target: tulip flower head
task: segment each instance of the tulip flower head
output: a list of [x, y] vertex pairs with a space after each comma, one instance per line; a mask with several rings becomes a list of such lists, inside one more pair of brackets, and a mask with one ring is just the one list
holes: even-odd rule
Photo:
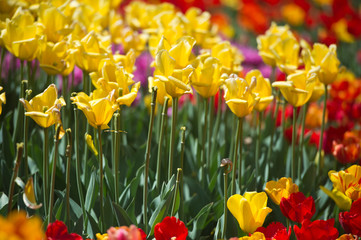
[[288, 68], [294, 69], [293, 65], [297, 64], [298, 58], [298, 51], [296, 57], [296, 51], [299, 47], [292, 33], [289, 29], [289, 25], [282, 26], [278, 26], [272, 21], [271, 27], [267, 30], [265, 34], [257, 37], [257, 45], [259, 52], [259, 54], [262, 58], [264, 62], [272, 67], [276, 67], [278, 62], [278, 65], [283, 65], [285, 69]]
[[218, 59], [209, 56], [209, 54], [203, 54], [197, 58], [193, 64], [193, 66], [195, 69], [191, 79], [191, 83], [195, 90], [204, 98], [208, 98], [213, 96], [217, 93], [219, 88], [222, 83], [221, 74], [221, 65]]
[[186, 240], [186, 239], [188, 235], [188, 230], [183, 222], [175, 217], [165, 217], [161, 222], [155, 225], [154, 232], [154, 236], [156, 240], [166, 240], [173, 239], [182, 240]]
[[320, 70], [318, 73], [319, 81], [323, 83], [324, 84], [330, 84], [334, 82], [337, 78], [338, 75], [340, 62], [337, 57], [336, 49], [337, 47], [333, 44], [328, 47], [327, 46], [323, 44], [316, 43], [313, 45], [312, 56], [312, 62], [313, 60], [315, 66], [320, 66]]
[[79, 235], [75, 233], [68, 233], [68, 230], [66, 225], [62, 221], [56, 220], [55, 222], [51, 223], [47, 226], [46, 235], [46, 239], [56, 239], [78, 240], [82, 240], [83, 238]]
[[110, 93], [107, 97], [102, 97], [98, 98], [96, 89], [90, 96], [82, 92], [78, 93], [75, 97], [70, 97], [74, 104], [76, 104], [79, 109], [82, 110], [87, 119], [89, 124], [95, 128], [101, 127], [101, 129], [105, 129], [109, 128], [108, 124], [112, 117], [114, 112], [118, 109], [117, 105], [114, 101], [114, 91]]
[[315, 212], [315, 204], [313, 199], [312, 196], [310, 196], [306, 198], [302, 192], [296, 192], [298, 193], [293, 193], [287, 198], [282, 198], [280, 204], [280, 209], [284, 216], [293, 221], [301, 223], [306, 219], [311, 219]]
[[287, 198], [293, 193], [295, 193], [299, 191], [299, 190], [298, 186], [294, 183], [293, 183], [291, 178], [287, 178], [283, 177], [277, 181], [270, 181], [266, 183], [265, 191], [275, 204], [279, 205], [281, 201], [282, 198]]
[[231, 45], [230, 42], [226, 41], [222, 41], [215, 44], [211, 49], [211, 55], [219, 60], [221, 64], [221, 74], [225, 73], [227, 74], [236, 73], [240, 73], [242, 69], [241, 64], [244, 58], [241, 52], [236, 48]]
[[26, 111], [25, 115], [31, 117], [40, 127], [47, 128], [57, 123], [61, 124], [60, 113], [61, 107], [66, 105], [64, 100], [61, 96], [58, 100], [57, 95], [57, 89], [55, 84], [51, 84], [43, 93], [37, 95], [28, 102], [28, 101], [22, 98], [20, 100], [24, 106]]
[[8, 214], [7, 218], [0, 216], [0, 235], [2, 239], [8, 239], [31, 240], [43, 240], [45, 236], [42, 230], [42, 223], [41, 219], [35, 216], [30, 218], [28, 218], [25, 211], [15, 211]]
[[135, 99], [137, 95], [138, 91], [140, 87], [140, 82], [134, 84], [132, 77], [132, 75], [125, 71], [123, 67], [109, 60], [101, 61], [99, 72], [95, 72], [89, 73], [93, 84], [96, 88], [96, 92], [99, 97], [107, 97], [111, 92], [114, 98], [115, 98], [119, 105], [125, 105], [130, 106]]
[[246, 192], [243, 196], [236, 194], [230, 197], [227, 202], [227, 206], [231, 213], [237, 220], [241, 229], [245, 232], [249, 233], [253, 233], [257, 228], [262, 226], [264, 222], [266, 217], [266, 216], [273, 210], [267, 207], [267, 197], [266, 193], [262, 192], [259, 193], [255, 192]]
[[[190, 37], [184, 37], [179, 39], [177, 43], [168, 50], [166, 49], [162, 49], [157, 52], [155, 59], [155, 66], [154, 77], [159, 79], [164, 82], [167, 93], [172, 97], [179, 97], [187, 93], [192, 93], [192, 89], [190, 85], [190, 78], [193, 73], [193, 67], [189, 63], [191, 54], [192, 54], [191, 50], [195, 43], [194, 39]], [[165, 47], [169, 46], [169, 44], [164, 44]]]
[[[245, 79], [249, 85], [254, 81], [256, 82], [256, 85], [253, 90], [258, 96], [260, 98], [258, 103], [256, 104], [254, 108], [258, 111], [260, 112], [265, 110], [266, 108], [273, 100], [272, 90], [270, 82], [268, 78], [264, 78], [259, 70], [251, 70], [251, 71], [247, 73]], [[255, 78], [255, 80], [252, 79]]]
[[310, 239], [317, 240], [332, 239], [336, 239], [338, 236], [338, 231], [334, 226], [335, 219], [321, 220], [316, 220], [312, 222], [307, 219], [302, 223], [302, 227], [300, 228], [296, 225], [295, 224], [293, 228], [297, 239]]
[[10, 21], [8, 18], [6, 21], [6, 27], [2, 30], [1, 35], [2, 40], [6, 48], [10, 52], [16, 57], [22, 60], [32, 61], [37, 55], [39, 51], [43, 48], [45, 42], [44, 40], [44, 36], [42, 33], [43, 29], [39, 24], [34, 21], [34, 18], [30, 12], [19, 7]]
[[361, 198], [361, 187], [360, 183], [361, 179], [361, 166], [357, 165], [353, 165], [345, 170], [342, 170], [338, 172], [331, 170], [328, 174], [330, 179], [333, 183], [333, 187], [338, 190], [345, 194], [348, 197], [353, 200], [356, 200]]
[[278, 222], [272, 222], [266, 227], [259, 227], [256, 231], [256, 232], [260, 232], [264, 234], [266, 239], [266, 240], [279, 239], [286, 240], [290, 239], [292, 231], [290, 226], [288, 230], [287, 229], [282, 223]]
[[361, 234], [361, 199], [357, 199], [359, 200], [354, 201], [349, 212], [343, 212], [339, 213], [339, 218], [341, 225], [345, 231], [347, 233], [351, 233], [351, 234], [360, 236]]
[[[252, 112], [253, 109], [260, 99], [257, 94], [252, 91], [256, 85], [256, 81], [254, 78], [249, 85], [245, 79], [243, 79], [232, 73], [224, 82], [224, 97], [228, 106], [235, 115], [240, 118], [245, 116]], [[225, 78], [225, 75], [222, 76]]]
[[314, 87], [316, 83], [317, 77], [317, 73], [319, 70], [319, 68], [314, 68], [308, 71], [306, 70], [299, 70], [292, 74], [287, 77], [287, 81], [282, 82], [278, 81], [271, 84], [274, 87], [278, 87], [280, 90], [283, 96], [292, 106], [297, 107], [304, 105], [311, 98]]

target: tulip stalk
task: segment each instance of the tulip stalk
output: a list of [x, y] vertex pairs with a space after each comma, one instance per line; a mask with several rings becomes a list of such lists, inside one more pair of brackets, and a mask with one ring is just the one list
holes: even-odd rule
[[58, 124], [56, 128], [56, 133], [54, 137], [55, 149], [54, 148], [53, 165], [51, 182], [50, 201], [49, 204], [48, 221], [49, 223], [52, 222], [53, 209], [54, 197], [55, 184], [56, 168], [57, 161], [58, 157], [58, 153], [59, 149], [58, 150], [59, 143], [60, 125]]
[[257, 134], [256, 145], [255, 162], [255, 168], [256, 182], [256, 186], [258, 186], [258, 179], [257, 181], [259, 174], [259, 166], [261, 143], [262, 136], [261, 129], [263, 117], [263, 112], [259, 112], [259, 115], [257, 127]]
[[[242, 155], [243, 143], [243, 118], [240, 118], [238, 123], [239, 125], [240, 132], [239, 134], [240, 136], [238, 140], [239, 148], [239, 158], [238, 173], [238, 177], [239, 189], [241, 193], [242, 191], [242, 163], [243, 159]], [[237, 151], [235, 152], [236, 156], [237, 156]]]
[[227, 229], [227, 215], [228, 211], [227, 209], [228, 191], [228, 176], [227, 176], [232, 170], [233, 166], [232, 161], [231, 161], [228, 159], [222, 159], [220, 167], [224, 167], [224, 171], [223, 175], [224, 179], [224, 219], [223, 224], [222, 239], [225, 239], [225, 237]]
[[117, 204], [118, 202], [119, 194], [118, 189], [119, 191], [119, 173], [118, 175], [119, 169], [119, 161], [120, 133], [120, 115], [119, 113], [115, 113], [114, 116], [115, 136], [114, 141], [115, 139], [113, 158], [113, 172], [115, 183], [115, 188], [114, 195], [115, 193], [114, 200]]
[[1, 85], [1, 80], [2, 72], [3, 64], [6, 50], [5, 47], [2, 47], [1, 50], [0, 66], [0, 83]]
[[8, 210], [8, 214], [11, 212], [12, 208], [12, 202], [14, 193], [15, 181], [16, 177], [17, 179], [17, 175], [21, 160], [24, 146], [23, 143], [19, 143], [18, 145], [17, 143], [17, 153], [15, 165], [13, 171], [12, 177], [10, 183], [9, 191]]
[[75, 145], [76, 165], [76, 176], [78, 192], [80, 203], [82, 209], [83, 215], [83, 223], [84, 231], [86, 234], [87, 230], [87, 214], [85, 210], [85, 207], [83, 195], [82, 185], [80, 177], [80, 161], [79, 142], [79, 130], [78, 115], [78, 111], [76, 105], [74, 105], [74, 113], [75, 133], [75, 140], [74, 145]]
[[99, 221], [100, 229], [103, 233], [104, 231], [104, 225], [103, 221], [104, 221], [103, 202], [103, 165], [102, 150], [101, 131], [101, 126], [98, 126], [98, 142], [99, 140], [98, 147], [98, 158], [99, 162], [100, 178], [100, 182], [99, 186], [100, 192], [100, 216]]
[[[27, 149], [28, 143], [28, 119], [26, 115], [24, 114], [24, 149], [24, 161], [23, 165], [24, 169], [25, 179], [29, 178], [28, 177], [28, 147]], [[27, 101], [30, 94], [31, 94], [31, 90], [26, 90], [25, 93], [25, 98]]]
[[44, 207], [45, 215], [47, 215], [48, 205], [48, 130], [49, 130], [48, 128], [44, 128], [44, 134], [43, 153], [43, 187], [44, 203]]
[[299, 153], [298, 170], [298, 180], [299, 184], [301, 180], [301, 167], [303, 160], [303, 153], [304, 141], [305, 123], [306, 115], [308, 107], [308, 103], [306, 103], [302, 108], [302, 112], [301, 127], [300, 144]]
[[175, 215], [175, 211], [177, 199], [179, 192], [179, 185], [182, 178], [182, 170], [183, 169], [179, 168], [177, 170], [177, 176], [176, 183], [175, 187], [173, 200], [171, 212], [171, 216], [174, 216]]
[[165, 126], [167, 118], [168, 103], [169, 99], [167, 96], [165, 96], [162, 113], [161, 117], [160, 130], [158, 146], [157, 163], [157, 171], [156, 175], [157, 183], [157, 189], [161, 190], [160, 189], [161, 181], [161, 170], [162, 154], [162, 150], [165, 132]]
[[211, 146], [212, 134], [213, 130], [211, 127], [213, 123], [214, 113], [214, 104], [215, 98], [213, 95], [211, 98], [210, 96], [209, 109], [209, 122], [207, 131], [208, 136], [207, 145], [207, 166], [210, 166], [211, 160], [210, 161], [211, 151]]
[[[14, 128], [13, 142], [18, 142], [21, 137], [21, 135], [23, 131], [23, 127], [24, 123], [23, 124], [24, 118], [24, 109], [23, 104], [19, 101], [17, 106], [18, 112], [16, 121], [15, 130]], [[27, 80], [21, 80], [20, 97], [20, 98], [24, 98], [26, 86], [27, 84]], [[21, 72], [23, 71], [23, 67], [21, 67]], [[21, 66], [23, 66], [23, 61], [22, 64]], [[21, 77], [23, 77], [22, 75]]]
[[175, 138], [175, 134], [176, 128], [175, 130], [177, 117], [178, 107], [178, 98], [176, 97], [172, 97], [172, 122], [170, 136], [169, 156], [168, 175], [168, 180], [170, 180], [173, 172], [173, 160], [174, 152]]
[[[232, 174], [232, 181], [231, 185], [232, 185], [231, 191], [231, 195], [235, 195], [236, 181], [237, 164], [241, 165], [242, 164], [241, 159], [242, 161], [242, 149], [240, 151], [240, 160], [238, 164], [238, 157], [237, 159], [238, 151], [238, 147], [240, 144], [241, 148], [242, 148], [242, 142], [241, 138], [243, 130], [243, 118], [238, 118], [237, 131], [235, 132], [237, 132], [235, 140], [234, 148], [234, 152], [233, 158], [234, 166]], [[241, 184], [241, 174], [242, 166], [239, 166], [238, 171], [239, 171], [238, 176], [239, 184]], [[241, 185], [239, 185], [240, 190], [241, 189]]]
[[295, 176], [296, 158], [296, 149], [297, 133], [296, 129], [297, 117], [297, 107], [293, 107], [293, 123], [292, 140], [292, 154], [291, 171], [291, 177], [293, 180]]
[[320, 137], [319, 143], [318, 156], [317, 172], [319, 173], [321, 169], [320, 164], [321, 166], [322, 158], [323, 140], [324, 129], [325, 127], [325, 118], [327, 105], [328, 91], [328, 85], [326, 84], [324, 84], [325, 89], [324, 100], [323, 106], [322, 121]]
[[[180, 160], [180, 164], [182, 171], [184, 168], [184, 159], [185, 141], [185, 135], [186, 127], [184, 126], [182, 127], [181, 128], [181, 145]], [[183, 174], [181, 175], [180, 184], [180, 190], [179, 188], [180, 196], [180, 204], [179, 213], [180, 219], [183, 219], [183, 183]]]
[[[272, 119], [273, 117], [273, 127], [271, 130], [270, 140], [270, 144], [268, 149], [267, 158], [268, 174], [266, 175], [269, 175], [270, 169], [270, 165], [272, 153], [273, 146], [274, 136], [276, 130], [277, 124], [277, 119], [279, 107], [279, 100], [281, 93], [279, 89], [275, 90], [277, 91], [275, 100], [276, 104], [275, 112], [274, 113], [272, 117], [272, 111], [270, 112], [271, 116]], [[276, 68], [274, 67], [272, 67], [271, 80], [271, 82], [275, 82], [276, 80]]]
[[67, 159], [66, 174], [66, 203], [67, 221], [67, 226], [70, 227], [70, 172], [72, 153], [72, 139], [71, 130], [69, 127], [66, 131], [67, 137], [67, 143], [66, 152], [65, 154]]
[[147, 231], [148, 224], [147, 211], [147, 206], [148, 186], [149, 165], [150, 158], [151, 144], [152, 136], [154, 121], [155, 109], [156, 103], [157, 87], [153, 87], [152, 90], [151, 109], [149, 126], [148, 131], [148, 135], [146, 149], [145, 160], [144, 179], [143, 200], [143, 211], [144, 217], [143, 215], [144, 225], [144, 229], [146, 233]]
[[[218, 103], [218, 107], [216, 115], [215, 126], [212, 133], [212, 137], [211, 152], [210, 156], [214, 156], [215, 149], [217, 145], [217, 138], [219, 130], [221, 119], [221, 114], [222, 116], [221, 109], [222, 102], [221, 93], [219, 89]], [[209, 159], [210, 161], [212, 160], [210, 159]]]
[[204, 185], [205, 182], [205, 178], [206, 162], [206, 158], [207, 154], [206, 150], [207, 134], [207, 117], [208, 113], [209, 103], [207, 98], [204, 98], [204, 105], [203, 103], [204, 109], [204, 120], [202, 142], [202, 146], [201, 165], [201, 180]]

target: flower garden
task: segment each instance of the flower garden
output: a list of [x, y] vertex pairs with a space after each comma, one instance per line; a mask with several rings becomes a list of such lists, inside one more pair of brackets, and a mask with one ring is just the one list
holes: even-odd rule
[[0, 8], [0, 240], [131, 240], [240, 239], [361, 240], [361, 3], [357, 0], [201, 0], [197, 1], [61, 0], [1, 0]]

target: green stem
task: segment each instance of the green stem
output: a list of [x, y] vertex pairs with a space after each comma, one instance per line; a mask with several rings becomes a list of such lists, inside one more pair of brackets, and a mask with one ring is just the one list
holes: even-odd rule
[[180, 168], [178, 168], [177, 171], [177, 176], [175, 188], [173, 200], [171, 212], [171, 216], [174, 216], [175, 215], [175, 211], [177, 199], [179, 192], [179, 184], [181, 180], [182, 173], [182, 169]]
[[43, 158], [43, 185], [44, 203], [44, 207], [45, 215], [47, 215], [48, 205], [48, 128], [44, 128], [44, 140]]
[[[221, 92], [219, 92], [218, 101], [218, 106], [216, 119], [215, 124], [215, 126], [213, 130], [212, 137], [211, 153], [210, 155], [211, 157], [215, 155], [214, 154], [216, 150], [218, 141], [217, 140], [219, 130], [221, 119], [221, 107], [222, 101], [221, 96]], [[210, 160], [211, 162], [211, 159]]]
[[2, 70], [3, 66], [4, 58], [6, 50], [5, 47], [2, 47], [1, 50], [0, 66], [0, 85], [1, 83]]
[[[270, 165], [272, 154], [274, 138], [274, 136], [277, 126], [277, 119], [279, 107], [279, 102], [277, 99], [281, 98], [280, 97], [280, 91], [277, 89], [276, 103], [276, 106], [275, 111], [273, 117], [273, 127], [271, 130], [270, 140], [270, 144], [268, 148], [267, 158], [268, 172], [270, 172]], [[269, 174], [266, 175], [269, 176]], [[271, 114], [272, 116], [272, 111]]]
[[223, 173], [224, 181], [224, 218], [223, 225], [222, 238], [220, 239], [225, 239], [225, 237], [227, 229], [227, 202], [228, 198], [227, 193], [228, 187], [228, 183], [227, 172]]
[[320, 166], [322, 162], [322, 157], [323, 141], [323, 137], [325, 126], [325, 118], [327, 105], [328, 91], [327, 85], [326, 84], [324, 85], [325, 89], [324, 102], [323, 108], [322, 121], [320, 137], [318, 153], [318, 160], [317, 169], [317, 173], [320, 173], [321, 168]]
[[208, 103], [209, 105], [208, 98], [206, 100], [206, 98], [205, 97], [203, 106], [204, 108], [204, 123], [203, 128], [202, 145], [201, 166], [201, 180], [204, 185], [206, 181], [205, 173], [206, 169], [206, 158], [207, 154], [206, 150], [207, 134], [207, 123], [208, 107], [209, 109]]
[[242, 177], [243, 173], [242, 169], [243, 153], [243, 118], [240, 118], [239, 121], [240, 134], [239, 145], [239, 156], [238, 173], [238, 177], [239, 189], [241, 193], [242, 191]]
[[[15, 128], [14, 131], [13, 140], [14, 144], [15, 142], [19, 142], [22, 134], [23, 133], [24, 119], [24, 109], [23, 104], [19, 101], [18, 100], [18, 105], [17, 107], [18, 111]], [[27, 80], [21, 80], [20, 97], [20, 98], [24, 98], [25, 94], [25, 90], [27, 86]], [[22, 65], [20, 66], [23, 66], [23, 62], [22, 60]], [[21, 72], [23, 69], [24, 68], [21, 68]]]
[[19, 143], [18, 145], [17, 143], [17, 153], [15, 165], [13, 171], [12, 177], [10, 183], [9, 193], [8, 210], [8, 215], [11, 211], [12, 209], [12, 201], [14, 193], [15, 182], [15, 178], [16, 179], [22, 156], [23, 148], [24, 148], [23, 143]]
[[147, 232], [148, 223], [147, 212], [147, 205], [148, 185], [149, 164], [150, 158], [151, 144], [152, 136], [154, 121], [154, 115], [156, 103], [157, 87], [153, 87], [152, 90], [151, 111], [150, 115], [150, 119], [148, 131], [148, 135], [146, 149], [145, 160], [144, 179], [143, 200], [143, 210], [144, 218], [143, 216], [144, 224], [144, 230], [146, 234]]
[[103, 202], [103, 166], [102, 149], [101, 130], [101, 126], [98, 126], [98, 144], [99, 154], [98, 152], [99, 161], [100, 179], [100, 186], [99, 184], [100, 194], [99, 198], [100, 200], [100, 214], [99, 223], [101, 232], [104, 232], [104, 225], [103, 221], [104, 221]]
[[60, 126], [59, 124], [56, 128], [56, 133], [54, 137], [55, 148], [54, 150], [53, 165], [51, 182], [50, 201], [49, 205], [48, 220], [49, 223], [52, 222], [53, 208], [54, 199], [55, 181], [56, 171], [56, 167], [58, 156], [59, 136], [60, 130]]
[[[24, 160], [23, 165], [24, 169], [25, 179], [28, 179], [28, 147], [27, 149], [28, 143], [28, 122], [29, 120], [25, 114], [24, 115]], [[31, 91], [26, 91], [25, 98], [27, 101]]]
[[161, 169], [162, 157], [162, 153], [163, 141], [165, 133], [165, 125], [167, 118], [167, 114], [168, 104], [169, 98], [166, 96], [164, 100], [161, 122], [159, 138], [158, 146], [157, 163], [157, 174], [156, 172], [157, 185], [156, 185], [158, 190], [160, 190], [161, 176]]
[[[238, 160], [237, 158], [238, 148], [241, 137], [242, 132], [243, 118], [238, 118], [238, 121], [236, 135], [234, 144], [233, 167], [232, 177], [231, 190], [231, 195], [233, 195], [235, 194], [235, 190], [236, 184], [235, 182], [237, 169]], [[241, 177], [240, 174], [241, 174], [239, 171], [239, 178]]]
[[178, 98], [174, 97], [172, 99], [172, 122], [170, 136], [169, 156], [168, 175], [168, 179], [169, 181], [172, 176], [173, 170], [173, 162], [175, 139], [175, 134], [176, 128], [175, 130], [177, 117], [178, 103]]
[[210, 167], [211, 159], [210, 161], [211, 148], [211, 144], [213, 129], [211, 126], [213, 126], [214, 110], [214, 97], [213, 95], [210, 99], [209, 106], [209, 122], [207, 131], [208, 136], [207, 145], [207, 166]]
[[291, 171], [291, 177], [294, 181], [295, 178], [296, 156], [296, 149], [297, 133], [297, 128], [296, 124], [297, 120], [297, 107], [293, 107], [293, 124], [292, 141], [292, 154]]
[[87, 224], [88, 226], [87, 219], [87, 214], [85, 210], [85, 206], [84, 202], [82, 185], [80, 177], [80, 171], [81, 165], [80, 161], [79, 142], [79, 131], [78, 112], [75, 104], [74, 106], [74, 113], [75, 133], [75, 143], [74, 141], [76, 160], [76, 176], [78, 192], [81, 207], [83, 214], [83, 222], [84, 232], [87, 233]]
[[28, 81], [30, 86], [33, 86], [33, 80], [31, 72], [32, 66], [31, 61], [27, 61], [27, 67]]
[[119, 192], [119, 160], [120, 140], [120, 117], [119, 113], [115, 113], [114, 115], [115, 129], [115, 143], [114, 147], [113, 166], [113, 171], [115, 182], [115, 188], [114, 195], [115, 193], [114, 199], [115, 203], [118, 203], [119, 194], [118, 190]]
[[286, 125], [285, 114], [286, 116], [286, 101], [283, 97], [282, 106], [282, 117], [281, 121], [282, 127], [282, 133], [286, 132], [285, 131]]
[[260, 154], [262, 133], [261, 130], [263, 116], [263, 112], [259, 112], [259, 116], [257, 130], [256, 148], [255, 159], [255, 168], [256, 186], [258, 186], [259, 168]]
[[66, 203], [67, 221], [67, 226], [70, 227], [70, 219], [71, 221], [70, 214], [70, 169], [71, 165], [72, 149], [72, 139], [71, 130], [70, 128], [66, 130], [67, 137], [67, 141], [66, 154], [65, 154], [67, 158], [66, 175]]
[[[185, 141], [185, 135], [186, 127], [184, 126], [182, 127], [181, 128], [181, 147], [180, 160], [180, 164], [182, 171], [184, 168], [184, 159]], [[179, 215], [180, 219], [183, 219], [184, 214], [183, 213], [183, 174], [181, 175], [180, 184], [180, 190], [179, 188], [180, 194], [180, 204]]]
[[301, 166], [303, 162], [303, 153], [304, 141], [305, 123], [306, 116], [308, 105], [308, 103], [306, 103], [302, 108], [302, 112], [301, 129], [300, 141], [299, 144], [300, 144], [299, 151], [299, 157], [297, 171], [298, 169], [298, 175], [297, 173], [298, 178], [298, 182], [300, 183], [301, 177]]

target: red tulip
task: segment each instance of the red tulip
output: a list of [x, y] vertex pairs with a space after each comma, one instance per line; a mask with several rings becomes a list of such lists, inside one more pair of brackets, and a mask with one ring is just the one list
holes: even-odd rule
[[183, 222], [178, 219], [174, 217], [165, 217], [161, 223], [156, 224], [154, 231], [154, 236], [156, 240], [169, 240], [175, 237], [178, 240], [186, 240], [186, 238], [188, 234], [188, 230]]
[[266, 239], [267, 240], [287, 240], [290, 238], [291, 234], [291, 228], [290, 226], [287, 232], [287, 229], [282, 223], [278, 222], [273, 222], [266, 227], [268, 228], [263, 227], [259, 227], [256, 231], [257, 232], [261, 232], [265, 235]]
[[73, 233], [68, 234], [68, 230], [65, 224], [61, 221], [56, 220], [55, 222], [49, 224], [47, 228], [46, 233], [47, 240], [83, 240], [83, 238], [77, 234]]
[[297, 222], [302, 223], [303, 220], [307, 219], [311, 219], [315, 212], [315, 204], [313, 199], [310, 195], [310, 197], [306, 198], [302, 192], [298, 192], [296, 193], [292, 193], [289, 198], [282, 198], [281, 202], [280, 203], [280, 208], [283, 214], [288, 218], [293, 221]]
[[337, 239], [338, 235], [338, 231], [334, 226], [334, 219], [324, 220], [317, 220], [313, 222], [309, 221], [311, 220], [305, 219], [302, 224], [302, 227], [300, 228], [296, 225], [294, 225], [294, 231], [296, 236], [298, 240], [304, 240], [308, 239], [317, 240], [333, 240]]
[[339, 214], [339, 220], [342, 226], [346, 233], [351, 233], [355, 235], [361, 236], [361, 198], [352, 203], [351, 208], [349, 212], [346, 211]]

